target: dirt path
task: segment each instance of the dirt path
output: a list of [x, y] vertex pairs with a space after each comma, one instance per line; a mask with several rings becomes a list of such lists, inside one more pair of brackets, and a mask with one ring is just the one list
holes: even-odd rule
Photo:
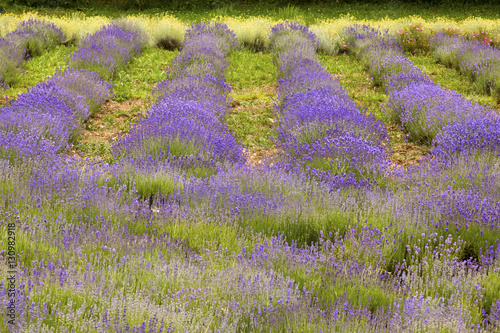
[[111, 158], [110, 154], [111, 142], [118, 137], [118, 133], [123, 134], [128, 133], [130, 123], [136, 123], [140, 116], [144, 116], [148, 107], [147, 102], [140, 99], [126, 100], [128, 101], [118, 102], [113, 100], [109, 100], [104, 104], [100, 110], [90, 117], [72, 149], [68, 152], [70, 156], [75, 156], [93, 158], [101, 158], [105, 160]]

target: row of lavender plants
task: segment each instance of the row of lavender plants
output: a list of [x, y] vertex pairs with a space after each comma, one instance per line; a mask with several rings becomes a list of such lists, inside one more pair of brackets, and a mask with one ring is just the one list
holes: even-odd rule
[[466, 39], [462, 36], [458, 35], [449, 35], [445, 33], [440, 33], [433, 36], [429, 39], [430, 51], [438, 61], [457, 70], [469, 79], [475, 86], [478, 91], [482, 92], [495, 97], [500, 104], [500, 50], [480, 41]]
[[364, 187], [383, 177], [388, 165], [388, 159], [385, 145], [387, 136], [384, 126], [371, 115], [365, 116], [358, 108], [349, 96], [319, 63], [316, 54], [318, 43], [315, 36], [304, 26], [288, 22], [273, 27], [271, 34], [271, 47], [278, 70], [279, 83], [278, 92], [279, 107], [276, 112], [278, 123], [278, 142], [286, 157], [287, 168], [300, 168], [326, 182], [333, 188], [348, 186]]
[[[405, 57], [398, 43], [386, 34], [366, 26], [355, 26], [348, 29], [354, 51], [368, 69], [375, 83], [384, 87], [389, 95], [389, 101], [383, 106], [393, 120], [400, 124], [410, 135], [412, 139], [426, 143], [432, 146], [429, 156], [418, 166], [396, 172], [397, 183], [394, 192], [399, 199], [400, 209], [411, 211], [413, 216], [420, 216], [418, 228], [425, 230], [445, 238], [450, 236], [464, 242], [464, 252], [458, 257], [477, 262], [483, 272], [489, 272], [490, 260], [481, 256], [499, 244], [500, 214], [499, 166], [500, 154], [500, 119], [491, 110], [472, 103], [453, 91], [447, 91], [435, 84]], [[485, 273], [492, 280], [498, 280], [498, 272]], [[407, 226], [404, 234], [416, 228]], [[490, 311], [485, 306], [483, 316]]]
[[[141, 33], [119, 27], [113, 24], [105, 27], [93, 35], [89, 35], [81, 41], [80, 47], [72, 53], [69, 68], [62, 72], [56, 73], [52, 78], [33, 87], [26, 93], [21, 95], [12, 103], [0, 110], [0, 154], [13, 163], [30, 163], [43, 159], [51, 162], [56, 155], [67, 150], [71, 141], [77, 136], [82, 124], [91, 114], [97, 110], [110, 94], [111, 85], [101, 79], [100, 72], [90, 71], [97, 66], [106, 66], [104, 71], [107, 76], [109, 70], [115, 71], [118, 67], [112, 64], [125, 64], [132, 54], [138, 53], [145, 41], [141, 39]], [[105, 64], [100, 61], [106, 59]]]
[[65, 39], [63, 32], [53, 24], [43, 20], [29, 19], [20, 23], [16, 29], [0, 39], [0, 88], [6, 89], [11, 85], [18, 81], [21, 74], [21, 67], [26, 60], [40, 55], [48, 49], [54, 46], [62, 44]]
[[[398, 123], [409, 133], [411, 138], [432, 145], [430, 157], [436, 159], [410, 172], [407, 178], [414, 181], [420, 177], [432, 177], [434, 182], [441, 177], [449, 178], [454, 186], [465, 189], [468, 185], [467, 194], [455, 197], [448, 205], [464, 207], [459, 214], [463, 217], [468, 216], [469, 220], [484, 221], [484, 225], [490, 225], [490, 231], [498, 230], [498, 189], [487, 190], [480, 183], [491, 177], [496, 180], [500, 148], [500, 118], [491, 110], [471, 102], [456, 92], [446, 90], [434, 83], [405, 57], [398, 44], [387, 34], [366, 26], [355, 26], [348, 29], [354, 52], [365, 64], [375, 83], [384, 86], [389, 96], [389, 101], [383, 106], [393, 120]], [[472, 203], [471, 199], [465, 198], [473, 192], [479, 202]], [[447, 180], [438, 185], [441, 189], [450, 184]], [[471, 173], [476, 175], [476, 181], [472, 179]], [[451, 192], [442, 197], [452, 196]]]
[[[446, 126], [461, 123], [466, 123], [481, 119], [486, 123], [494, 121], [493, 111], [468, 100], [456, 92], [446, 90], [433, 82], [417, 67], [407, 58], [396, 40], [388, 34], [369, 27], [355, 25], [347, 30], [353, 52], [363, 63], [371, 75], [374, 84], [384, 87], [389, 97], [389, 101], [383, 107], [392, 120], [401, 125], [403, 129], [409, 133], [410, 139], [427, 144], [433, 143], [439, 133], [447, 133]], [[436, 141], [437, 146], [441, 145]]]
[[132, 184], [141, 196], [152, 199], [154, 195], [167, 196], [173, 192], [178, 184], [184, 183], [180, 178], [206, 178], [233, 164], [241, 165], [245, 162], [242, 147], [221, 120], [230, 108], [230, 100], [227, 95], [231, 88], [225, 81], [225, 72], [228, 65], [226, 55], [238, 45], [235, 35], [224, 25], [216, 23], [201, 23], [192, 27], [186, 32], [184, 44], [180, 53], [173, 61], [167, 72], [167, 79], [159, 83], [153, 92], [156, 102], [149, 111], [147, 117], [131, 128], [127, 136], [120, 138], [113, 144], [112, 153], [116, 160], [123, 161], [117, 168], [117, 173], [109, 180], [113, 186], [119, 186], [125, 182], [130, 190]]

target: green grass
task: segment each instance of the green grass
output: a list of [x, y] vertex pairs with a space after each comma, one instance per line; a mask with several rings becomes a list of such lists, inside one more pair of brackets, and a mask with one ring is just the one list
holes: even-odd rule
[[130, 124], [135, 124], [139, 118], [144, 112], [148, 105], [134, 105], [132, 101], [124, 101], [121, 105], [126, 104], [113, 112], [107, 113], [102, 117], [101, 121], [105, 124], [105, 129], [112, 130], [121, 134], [128, 133], [130, 128]]
[[105, 142], [98, 140], [90, 140], [83, 142], [76, 142], [72, 148], [80, 154], [78, 155], [83, 155], [84, 157], [88, 157], [92, 159], [97, 158], [101, 159], [105, 162], [109, 163], [113, 161], [113, 158], [111, 154], [111, 145], [109, 142]]
[[8, 89], [2, 94], [9, 96], [15, 96], [19, 94], [26, 93], [28, 87], [31, 87], [39, 83], [52, 76], [58, 70], [64, 70], [67, 66], [67, 62], [70, 58], [70, 53], [76, 49], [76, 46], [65, 46], [61, 45], [48, 50], [40, 56], [25, 62], [22, 69], [24, 73], [20, 78], [18, 82]]
[[272, 149], [274, 146], [270, 136], [276, 136], [274, 125], [273, 103], [275, 98], [274, 89], [277, 80], [276, 73], [276, 69], [272, 62], [271, 55], [266, 53], [254, 53], [247, 50], [237, 52], [233, 52], [229, 57], [230, 65], [227, 72], [227, 82], [231, 83], [232, 89], [230, 96], [233, 100], [233, 108], [230, 114], [225, 118], [228, 126], [236, 138], [250, 151], [262, 155], [262, 151]]
[[113, 81], [114, 85], [113, 89], [115, 93], [114, 101], [122, 101], [130, 99], [149, 99], [152, 90], [156, 83], [165, 79], [166, 75], [165, 71], [179, 51], [171, 51], [155, 48], [145, 48], [142, 54], [132, 59], [128, 64], [126, 68], [117, 73], [115, 80]]
[[[148, 9], [142, 9], [137, 6], [129, 6], [128, 10], [122, 10], [107, 6], [72, 9], [33, 7], [10, 5], [4, 5], [4, 13], [21, 14], [26, 11], [36, 11], [40, 14], [45, 15], [65, 16], [73, 12], [82, 13], [88, 16], [104, 15], [113, 18], [118, 18], [124, 15], [142, 14], [151, 15], [163, 13], [168, 9], [167, 13], [177, 17], [186, 22], [198, 22], [202, 20], [209, 20], [217, 16], [238, 16], [242, 17], [261, 16], [270, 17], [277, 20], [282, 19], [292, 20], [299, 18], [309, 25], [324, 19], [334, 19], [349, 15], [357, 19], [378, 20], [387, 18], [392, 19], [403, 18], [417, 14], [425, 19], [431, 19], [437, 17], [442, 17], [457, 20], [462, 20], [472, 16], [481, 17], [487, 19], [500, 19], [500, 9], [498, 5], [477, 4], [471, 5], [464, 5], [459, 2], [452, 2], [450, 6], [434, 5], [419, 3], [409, 3], [402, 1], [393, 1], [385, 3], [369, 3], [344, 1], [337, 2], [334, 6], [324, 3], [314, 5], [284, 6], [269, 5], [262, 2], [256, 2], [252, 4], [238, 5], [221, 5], [217, 8], [194, 8], [191, 2], [174, 2], [176, 8]], [[124, 5], [131, 1], [124, 1]]]
[[230, 64], [226, 76], [226, 80], [232, 85], [233, 93], [238, 93], [241, 91], [258, 91], [262, 85], [275, 85], [277, 78], [276, 69], [272, 62], [272, 58], [271, 54], [262, 52], [256, 53], [246, 50], [242, 50], [240, 51], [231, 53], [228, 58]]
[[271, 139], [272, 136], [276, 137], [276, 131], [274, 125], [274, 118], [273, 107], [268, 106], [272, 103], [272, 95], [266, 94], [252, 93], [254, 94], [242, 95], [238, 96], [237, 102], [240, 106], [233, 108], [231, 113], [226, 119], [228, 126], [236, 138], [250, 151], [255, 151], [271, 149], [275, 146]]

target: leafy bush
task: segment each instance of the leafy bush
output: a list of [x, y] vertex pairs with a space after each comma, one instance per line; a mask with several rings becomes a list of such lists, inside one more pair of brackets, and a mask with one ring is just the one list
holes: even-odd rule
[[422, 24], [420, 22], [417, 24], [409, 24], [407, 28], [398, 30], [397, 35], [402, 49], [406, 52], [410, 54], [427, 54], [429, 51], [429, 41], [428, 43], [429, 34], [425, 32], [422, 28]]

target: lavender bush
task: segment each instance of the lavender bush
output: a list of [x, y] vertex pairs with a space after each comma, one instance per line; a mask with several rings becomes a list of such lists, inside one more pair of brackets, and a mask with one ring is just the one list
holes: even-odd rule
[[394, 89], [389, 96], [389, 100], [383, 107], [390, 116], [391, 120], [401, 125], [410, 135], [413, 139], [430, 145], [436, 137], [443, 129], [446, 125], [465, 120], [481, 119], [486, 116], [489, 112], [486, 108], [463, 98], [460, 94], [452, 91], [447, 91], [431, 83], [422, 83], [418, 82], [412, 83], [401, 89]]
[[500, 50], [480, 41], [466, 39], [461, 36], [450, 36], [445, 33], [440, 33], [430, 37], [430, 43], [431, 51], [436, 59], [446, 65], [455, 68], [468, 78], [476, 87], [478, 91], [494, 96], [500, 101], [500, 83], [499, 79], [500, 67]]
[[62, 44], [65, 38], [63, 32], [52, 23], [47, 22], [43, 20], [39, 20], [30, 18], [28, 21], [24, 21], [20, 23], [16, 30], [6, 35], [6, 39], [18, 39], [22, 45], [24, 43], [25, 53], [25, 57], [29, 58], [41, 55], [47, 48]]
[[62, 44], [65, 38], [61, 30], [53, 24], [43, 20], [29, 19], [30, 20], [21, 22], [16, 29], [8, 34], [2, 39], [0, 39], [0, 86], [6, 88], [16, 82], [21, 74], [21, 67], [25, 60], [34, 57], [41, 55], [45, 50], [54, 46]]
[[242, 154], [241, 147], [235, 139], [209, 108], [210, 104], [193, 101], [188, 102], [177, 99], [164, 98], [151, 108], [149, 117], [141, 122], [131, 130], [129, 135], [115, 144], [113, 148], [113, 155], [135, 158], [151, 156], [156, 159], [166, 160], [172, 158], [197, 157], [204, 161], [211, 163], [227, 161], [236, 162], [242, 162]]
[[80, 41], [78, 49], [71, 54], [71, 58], [69, 64], [69, 68], [84, 69], [97, 72], [105, 79], [112, 79], [118, 71], [122, 69], [132, 56], [139, 54], [144, 46], [146, 45], [147, 41], [143, 32], [138, 30], [128, 30], [125, 24], [123, 28], [113, 23], [91, 35], [89, 34]]
[[107, 99], [113, 95], [112, 84], [103, 80], [98, 73], [85, 70], [80, 70], [68, 68], [62, 72], [57, 72], [48, 82], [54, 82], [55, 84], [68, 90], [80, 94], [85, 99], [85, 103], [90, 110], [91, 114], [97, 111]]

